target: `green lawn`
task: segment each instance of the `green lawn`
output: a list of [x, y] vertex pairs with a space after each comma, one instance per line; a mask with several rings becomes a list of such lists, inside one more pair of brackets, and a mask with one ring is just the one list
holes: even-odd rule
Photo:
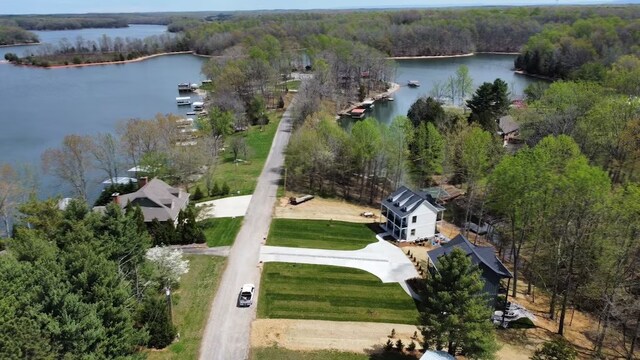
[[397, 283], [383, 284], [378, 278], [367, 272], [361, 270], [341, 267], [283, 263], [265, 263], [263, 271], [257, 317], [266, 318], [309, 319], [326, 320], [359, 321], [416, 324], [418, 312], [414, 302]]
[[210, 247], [225, 246], [231, 246], [233, 243], [242, 224], [243, 217], [237, 217], [233, 218], [217, 218], [207, 219], [200, 222], [199, 223], [203, 228], [207, 241], [207, 245]]
[[[213, 177], [220, 187], [226, 182], [230, 188], [230, 195], [245, 195], [252, 194], [257, 183], [257, 180], [263, 168], [269, 153], [280, 120], [281, 112], [270, 113], [270, 123], [261, 128], [261, 126], [251, 126], [248, 131], [236, 133], [228, 137], [226, 141], [226, 151], [220, 155], [215, 170]], [[230, 148], [231, 140], [236, 137], [244, 137], [248, 148], [248, 155], [244, 162], [234, 162], [234, 158], [233, 153]], [[190, 191], [193, 195], [197, 186], [200, 186], [201, 190], [205, 191], [204, 178], [194, 186], [190, 186]], [[206, 197], [198, 201], [210, 200]]]
[[318, 351], [296, 351], [275, 347], [257, 348], [252, 349], [251, 360], [413, 360], [418, 359], [414, 356], [394, 352], [384, 353], [380, 354], [368, 355], [345, 352], [340, 352], [332, 350]]
[[175, 291], [172, 297], [173, 303], [173, 316], [174, 322], [180, 335], [180, 339], [162, 351], [149, 351], [147, 355], [149, 360], [180, 359], [197, 359], [199, 347], [209, 312], [210, 306], [213, 299], [227, 258], [202, 255], [189, 255], [185, 257], [191, 262], [189, 272], [182, 277], [179, 289]]
[[267, 243], [268, 245], [279, 246], [323, 249], [344, 250], [354, 250], [361, 249], [371, 243], [376, 242], [375, 233], [364, 224], [337, 221], [317, 220], [279, 219], [273, 219]]

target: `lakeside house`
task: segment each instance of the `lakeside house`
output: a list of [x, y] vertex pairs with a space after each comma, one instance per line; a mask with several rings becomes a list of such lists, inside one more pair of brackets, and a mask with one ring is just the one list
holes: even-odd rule
[[435, 199], [428, 192], [415, 192], [404, 186], [403, 185], [381, 202], [381, 213], [386, 219], [381, 226], [385, 230], [398, 241], [414, 241], [432, 238], [436, 233], [436, 224], [441, 219], [445, 208], [437, 204]]
[[460, 234], [450, 241], [433, 250], [427, 252], [430, 270], [437, 271], [440, 257], [450, 253], [455, 249], [461, 249], [471, 260], [473, 264], [478, 266], [482, 272], [482, 278], [485, 284], [484, 291], [492, 306], [494, 307], [500, 287], [502, 279], [508, 279], [507, 294], [509, 290], [510, 280], [513, 276], [511, 273], [497, 257], [494, 248], [490, 246], [477, 246], [468, 241], [465, 236]]
[[514, 121], [513, 116], [507, 115], [499, 118], [498, 124], [499, 126], [499, 131], [498, 133], [501, 137], [505, 147], [508, 144], [520, 141], [519, 134], [519, 125]]
[[150, 222], [156, 219], [161, 222], [165, 222], [170, 221], [177, 225], [178, 216], [179, 212], [187, 207], [189, 203], [189, 193], [179, 188], [175, 188], [170, 186], [163, 181], [155, 178], [147, 182], [147, 178], [142, 177], [139, 182], [140, 188], [135, 192], [127, 194], [114, 194], [114, 200], [123, 210], [129, 203], [140, 206], [146, 223]]

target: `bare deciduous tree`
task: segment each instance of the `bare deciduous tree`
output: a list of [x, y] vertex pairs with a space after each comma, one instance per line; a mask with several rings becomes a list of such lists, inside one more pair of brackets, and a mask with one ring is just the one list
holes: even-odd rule
[[42, 163], [44, 171], [50, 173], [71, 186], [76, 196], [87, 201], [87, 173], [91, 167], [91, 152], [92, 142], [90, 137], [77, 135], [66, 135], [60, 148], [47, 149], [42, 156]]

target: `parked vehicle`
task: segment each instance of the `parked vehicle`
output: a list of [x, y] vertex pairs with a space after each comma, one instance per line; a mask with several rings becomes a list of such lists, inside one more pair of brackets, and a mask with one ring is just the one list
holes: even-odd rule
[[255, 288], [254, 284], [244, 284], [241, 288], [239, 295], [238, 302], [238, 306], [241, 307], [248, 307], [252, 305], [252, 304]]

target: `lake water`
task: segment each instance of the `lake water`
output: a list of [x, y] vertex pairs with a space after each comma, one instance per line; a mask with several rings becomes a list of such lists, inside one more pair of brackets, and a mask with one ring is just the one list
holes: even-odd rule
[[[46, 44], [58, 45], [61, 40], [65, 38], [73, 44], [79, 35], [86, 41], [96, 41], [105, 34], [113, 39], [117, 37], [125, 38], [140, 39], [155, 35], [167, 34], [167, 27], [162, 25], [130, 25], [126, 28], [102, 29], [59, 30], [61, 31], [31, 31], [37, 34], [41, 43]], [[29, 45], [27, 46], [22, 46], [0, 47], [0, 60], [3, 60], [5, 54], [10, 52], [22, 56], [29, 53], [35, 53], [40, 45]]]
[[[439, 82], [444, 84], [449, 77], [454, 74], [460, 65], [468, 66], [470, 75], [473, 80], [474, 91], [482, 82], [493, 82], [496, 78], [500, 78], [509, 84], [513, 98], [522, 98], [523, 90], [531, 83], [539, 80], [525, 76], [516, 74], [512, 71], [515, 55], [496, 55], [482, 54], [469, 57], [405, 60], [397, 61], [396, 82], [402, 86], [393, 96], [395, 101], [383, 102], [377, 102], [370, 114], [382, 122], [389, 123], [395, 116], [406, 115], [411, 105], [420, 97], [429, 95], [434, 84]], [[412, 80], [420, 81], [421, 86], [416, 88], [407, 87], [407, 83]]]
[[[0, 163], [22, 164], [27, 163], [39, 168], [41, 155], [47, 148], [59, 146], [66, 134], [95, 134], [99, 132], [114, 132], [117, 122], [132, 118], [151, 118], [158, 113], [185, 114], [191, 107], [177, 107], [175, 99], [178, 95], [177, 84], [181, 82], [199, 82], [204, 79], [200, 72], [205, 59], [190, 55], [171, 55], [128, 64], [56, 69], [45, 69], [13, 66], [9, 64], [0, 64], [0, 138]], [[55, 182], [46, 177], [42, 179], [43, 195], [52, 195], [63, 189], [54, 188]], [[91, 192], [95, 194], [99, 178], [92, 178], [96, 183]]]

